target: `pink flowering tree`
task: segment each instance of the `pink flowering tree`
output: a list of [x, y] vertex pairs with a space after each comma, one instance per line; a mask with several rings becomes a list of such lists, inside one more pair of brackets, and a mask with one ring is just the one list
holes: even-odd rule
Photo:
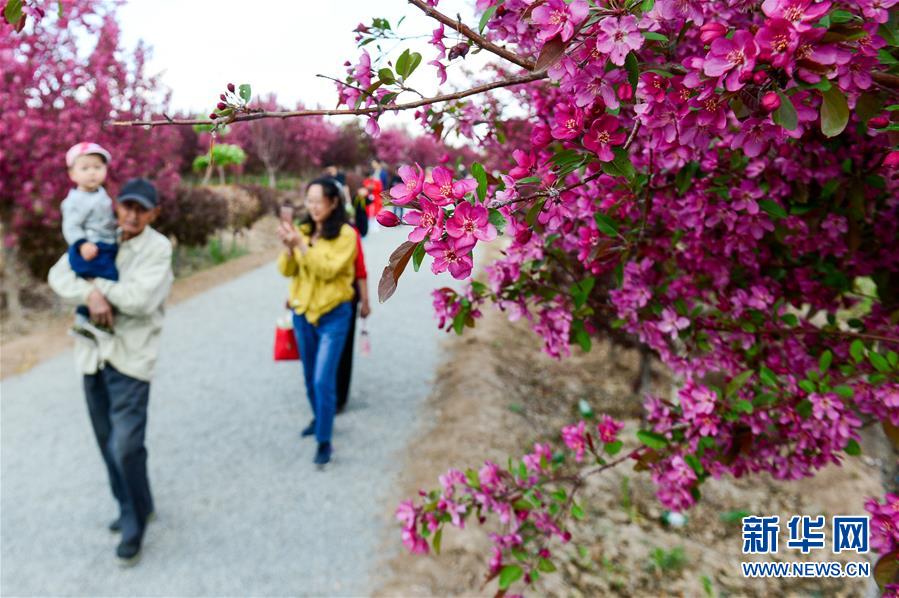
[[[561, 358], [603, 336], [655, 352], [681, 382], [674, 397], [644, 396], [645, 424], [624, 449], [620, 423], [604, 416], [563, 428], [558, 446], [542, 445], [505, 465], [488, 462], [478, 469], [448, 471], [438, 488], [400, 505], [403, 544], [415, 552], [438, 551], [445, 528], [492, 521], [494, 549], [487, 562], [487, 581], [497, 580], [500, 594], [554, 570], [553, 555], [571, 537], [568, 526], [584, 514], [576, 495], [585, 477], [625, 464], [650, 473], [664, 506], [681, 511], [700, 501], [702, 485], [722, 476], [740, 477], [765, 472], [782, 481], [802, 478], [859, 453], [860, 433], [865, 426], [880, 426], [895, 443], [899, 437], [899, 123], [899, 11], [896, 0], [786, 0], [703, 2], [695, 0], [549, 1], [477, 0], [480, 24], [471, 27], [436, 9], [436, 0], [409, 2], [435, 20], [432, 57], [408, 50], [396, 56], [371, 55], [372, 41], [400, 37], [383, 18], [356, 29], [361, 55], [338, 84], [339, 109], [272, 113], [238, 102], [213, 115], [214, 123], [333, 114], [362, 116], [373, 137], [388, 113], [409, 109], [435, 136], [457, 133], [482, 146], [491, 156], [463, 172], [432, 164], [409, 165], [400, 172], [403, 182], [388, 191], [392, 202], [409, 208], [404, 221], [384, 220], [409, 227], [408, 239], [392, 254], [378, 290], [382, 300], [389, 298], [410, 261], [416, 271], [429, 255], [432, 273], [468, 279], [479, 244], [503, 240], [503, 256], [486, 266], [486, 281], [472, 281], [462, 292], [443, 287], [433, 295], [440, 327], [460, 332], [476, 323], [486, 302], [530, 323], [550, 355]], [[896, 592], [899, 548], [899, 498], [891, 494], [869, 499], [873, 544], [882, 554], [874, 574], [887, 591]], [[470, 86], [426, 97], [412, 86], [424, 70], [445, 85], [447, 68], [475, 51], [496, 55], [495, 64], [471, 76]]]
[[[155, 181], [164, 197], [171, 197], [179, 179], [181, 136], [176, 129], [115, 129], [104, 124], [111, 118], [142, 118], [162, 111], [151, 95], [157, 86], [156, 79], [145, 73], [146, 48], [139, 46], [131, 55], [124, 54], [119, 44], [119, 30], [114, 13], [106, 3], [93, 0], [68, 0], [62, 3], [62, 16], [57, 16], [57, 3], [2, 3], [4, 19], [0, 19], [0, 140], [0, 221], [2, 225], [4, 276], [3, 287], [13, 323], [20, 317], [19, 288], [26, 283], [28, 272], [41, 277], [66, 248], [61, 234], [59, 205], [72, 185], [66, 170], [65, 151], [79, 141], [97, 141], [112, 153], [106, 188], [113, 197], [121, 182], [135, 176], [147, 176]], [[4, 18], [26, 26], [18, 34]], [[17, 22], [11, 6], [16, 4], [22, 12]], [[44, 15], [42, 8], [54, 13]]]

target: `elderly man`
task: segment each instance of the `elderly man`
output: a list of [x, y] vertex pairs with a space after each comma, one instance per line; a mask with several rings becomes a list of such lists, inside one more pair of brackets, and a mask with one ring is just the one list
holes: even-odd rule
[[133, 564], [139, 558], [145, 527], [154, 510], [147, 472], [147, 452], [144, 444], [150, 383], [156, 359], [164, 312], [163, 304], [170, 291], [173, 279], [171, 264], [172, 247], [167, 238], [150, 227], [159, 212], [156, 189], [147, 179], [132, 179], [124, 185], [116, 201], [119, 246], [116, 261], [119, 277], [117, 282], [101, 279], [86, 280], [76, 277], [65, 254], [50, 270], [48, 283], [66, 303], [87, 305], [92, 322], [113, 328], [114, 334], [106, 338], [76, 337], [75, 356], [76, 366], [82, 377], [91, 423], [108, 472], [112, 492], [120, 507], [120, 516], [108, 526], [123, 535], [115, 553], [122, 564]]

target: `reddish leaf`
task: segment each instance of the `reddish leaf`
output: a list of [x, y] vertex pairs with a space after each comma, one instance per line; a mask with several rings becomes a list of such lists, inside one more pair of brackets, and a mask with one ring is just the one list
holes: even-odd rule
[[545, 43], [535, 64], [534, 71], [540, 71], [550, 67], [558, 61], [563, 56], [566, 44], [562, 41], [560, 36], [555, 36]]
[[398, 281], [403, 272], [410, 260], [417, 244], [409, 241], [405, 241], [390, 256], [389, 261], [383, 272], [380, 280], [378, 290], [379, 300], [382, 304], [393, 295], [396, 290]]
[[893, 552], [883, 555], [874, 566], [873, 571], [873, 576], [879, 587], [883, 589], [886, 585], [899, 583], [899, 551], [893, 551]]

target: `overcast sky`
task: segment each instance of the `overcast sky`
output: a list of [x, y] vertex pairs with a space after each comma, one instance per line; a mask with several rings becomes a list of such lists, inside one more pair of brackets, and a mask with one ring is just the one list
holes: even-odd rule
[[[405, 15], [400, 31], [407, 35], [426, 35], [425, 39], [399, 43], [389, 40], [383, 47], [394, 61], [407, 46], [422, 52], [423, 60], [411, 81], [425, 93], [432, 93], [436, 86], [435, 68], [425, 63], [434, 58], [435, 49], [426, 43], [437, 23], [404, 0], [346, 0], [319, 2], [302, 0], [131, 0], [118, 10], [125, 48], [131, 50], [141, 38], [154, 49], [148, 72], [162, 72], [162, 82], [172, 89], [172, 108], [205, 115], [213, 108], [227, 82], [252, 84], [254, 95], [275, 92], [280, 102], [290, 106], [300, 99], [308, 106], [335, 107], [336, 100], [335, 83], [316, 77], [319, 73], [341, 78], [345, 75], [344, 60], [356, 61], [361, 52], [355, 45], [353, 29], [361, 22], [369, 25], [373, 16], [387, 18], [393, 26]], [[441, 10], [453, 15], [459, 12], [474, 27], [473, 3], [462, 0], [446, 0], [439, 5]], [[484, 54], [466, 58], [467, 67], [477, 67]], [[382, 117], [382, 125], [397, 121], [397, 116]], [[374, 58], [377, 52], [370, 43], [370, 53]], [[409, 113], [398, 121], [409, 122]], [[450, 84], [456, 78], [450, 70]]]

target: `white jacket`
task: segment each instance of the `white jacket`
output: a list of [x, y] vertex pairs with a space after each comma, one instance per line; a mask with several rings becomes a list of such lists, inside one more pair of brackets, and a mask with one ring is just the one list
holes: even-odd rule
[[119, 274], [119, 282], [96, 278], [92, 283], [76, 276], [72, 270], [67, 255], [63, 255], [49, 272], [48, 281], [51, 287], [65, 302], [75, 305], [86, 304], [88, 296], [94, 288], [100, 291], [115, 309], [114, 334], [110, 339], [97, 342], [81, 337], [76, 337], [75, 352], [76, 369], [83, 374], [93, 374], [108, 363], [124, 374], [143, 381], [150, 381], [158, 354], [158, 348], [164, 314], [164, 303], [171, 289], [173, 278], [171, 265], [172, 245], [165, 236], [147, 226], [141, 234], [119, 245], [116, 264]]

